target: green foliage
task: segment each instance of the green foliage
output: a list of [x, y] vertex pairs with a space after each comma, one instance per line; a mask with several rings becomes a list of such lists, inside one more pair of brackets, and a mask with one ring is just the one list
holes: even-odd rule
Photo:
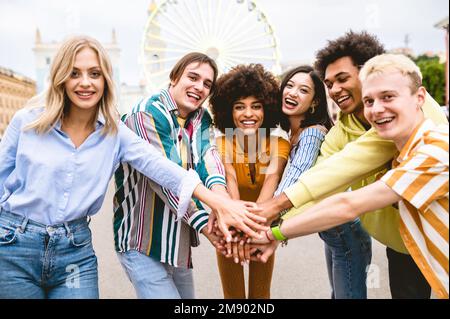
[[416, 58], [415, 62], [419, 67], [422, 73], [423, 77], [423, 84], [424, 86], [430, 94], [440, 105], [444, 105], [445, 101], [445, 64], [439, 62], [439, 57], [435, 56], [429, 57], [430, 56], [421, 55]]

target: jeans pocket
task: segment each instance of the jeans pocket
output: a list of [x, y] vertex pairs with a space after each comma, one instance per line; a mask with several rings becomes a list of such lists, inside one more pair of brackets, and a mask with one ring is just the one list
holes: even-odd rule
[[334, 228], [333, 228], [320, 232], [319, 231], [319, 236], [324, 242], [331, 243], [340, 243], [342, 240], [342, 231], [340, 227], [339, 226]]
[[8, 245], [12, 244], [16, 241], [17, 237], [17, 229], [9, 227], [6, 227], [2, 225], [0, 225], [0, 246], [3, 245]]
[[69, 239], [70, 239], [71, 244], [75, 247], [82, 247], [86, 246], [90, 244], [92, 240], [91, 232], [88, 226], [85, 227], [77, 229], [70, 233]]

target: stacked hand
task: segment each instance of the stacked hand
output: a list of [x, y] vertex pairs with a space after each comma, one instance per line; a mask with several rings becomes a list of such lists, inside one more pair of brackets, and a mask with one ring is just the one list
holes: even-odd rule
[[212, 213], [208, 225], [208, 232], [212, 233], [214, 225], [216, 230], [220, 231], [226, 242], [231, 243], [234, 235], [229, 231], [234, 228], [241, 231], [251, 237], [258, 239], [259, 237], [258, 231], [266, 230], [268, 228], [263, 225], [267, 219], [258, 215], [259, 209], [255, 203], [242, 201], [223, 197], [220, 202]]
[[[228, 258], [233, 258], [235, 263], [239, 263], [242, 265], [251, 261], [255, 261], [266, 262], [276, 249], [278, 245], [278, 241], [269, 239], [266, 234], [266, 230], [270, 231], [269, 227], [266, 225], [257, 224], [256, 230], [241, 229], [234, 227], [227, 228], [227, 236], [222, 232], [223, 226], [221, 227], [214, 211], [210, 216], [206, 233], [208, 233], [207, 237], [219, 252]], [[239, 202], [243, 203], [254, 213], [259, 211], [258, 206], [254, 203], [245, 202], [239, 201]], [[260, 223], [267, 219], [257, 216], [261, 219], [257, 219]]]

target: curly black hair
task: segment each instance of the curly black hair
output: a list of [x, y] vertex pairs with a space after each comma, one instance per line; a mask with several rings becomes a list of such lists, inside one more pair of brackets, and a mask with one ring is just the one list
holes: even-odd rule
[[376, 36], [363, 31], [358, 33], [351, 30], [344, 35], [334, 40], [328, 41], [328, 45], [320, 50], [316, 52], [316, 60], [314, 66], [322, 80], [325, 78], [325, 72], [328, 65], [343, 57], [349, 56], [352, 60], [355, 66], [359, 68], [367, 61], [371, 58], [385, 52], [384, 46], [381, 44]]
[[251, 64], [247, 65], [238, 65], [234, 67], [228, 72], [220, 76], [216, 83], [216, 89], [210, 97], [210, 104], [213, 115], [213, 121], [215, 126], [224, 134], [226, 128], [236, 128], [232, 115], [233, 104], [238, 100], [253, 96], [261, 102], [263, 106], [265, 116], [261, 128], [265, 128], [269, 130], [280, 123], [281, 112], [279, 108], [280, 93], [278, 79], [260, 64]]

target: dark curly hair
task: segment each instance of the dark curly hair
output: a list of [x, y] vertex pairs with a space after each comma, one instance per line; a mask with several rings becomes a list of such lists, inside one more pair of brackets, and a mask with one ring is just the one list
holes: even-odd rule
[[[327, 98], [324, 85], [315, 71], [310, 65], [301, 65], [289, 71], [284, 76], [280, 88], [280, 109], [282, 109], [282, 102], [283, 91], [291, 78], [298, 73], [305, 73], [309, 75], [314, 85], [314, 93], [313, 101], [316, 105], [315, 113], [307, 112], [303, 121], [301, 122], [300, 127], [304, 128], [315, 125], [323, 125], [329, 130], [333, 125], [333, 124], [328, 111], [328, 107]], [[290, 127], [290, 123], [287, 116], [282, 116], [280, 124], [281, 128], [288, 132]]]
[[251, 64], [247, 65], [238, 65], [234, 67], [228, 72], [220, 76], [216, 83], [216, 89], [210, 97], [210, 103], [213, 116], [214, 125], [224, 134], [226, 128], [236, 128], [232, 115], [233, 104], [238, 100], [253, 96], [262, 103], [265, 116], [261, 128], [266, 128], [268, 132], [278, 124], [280, 123], [281, 112], [279, 106], [280, 92], [277, 78], [271, 73], [265, 70], [261, 64]]
[[328, 41], [328, 46], [316, 52], [316, 60], [314, 66], [322, 80], [325, 78], [325, 72], [328, 65], [343, 57], [347, 56], [351, 58], [355, 66], [359, 68], [367, 61], [371, 58], [385, 52], [384, 46], [379, 41], [377, 37], [364, 31], [357, 33], [351, 30], [344, 35], [334, 40]]

